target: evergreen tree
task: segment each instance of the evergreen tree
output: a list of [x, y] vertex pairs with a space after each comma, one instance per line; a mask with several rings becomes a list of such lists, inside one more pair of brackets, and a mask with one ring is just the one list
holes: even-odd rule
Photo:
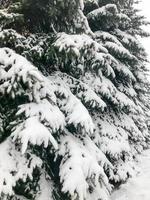
[[7, 1], [3, 0], [0, 3], [0, 59], [0, 198], [8, 200], [52, 200], [56, 199], [92, 200], [108, 200], [113, 185], [115, 186], [127, 180], [135, 171], [134, 160], [137, 154], [149, 146], [149, 135], [147, 119], [149, 108], [147, 101], [148, 97], [149, 84], [147, 80], [146, 55], [144, 49], [138, 40], [138, 36], [149, 36], [142, 30], [141, 25], [147, 24], [134, 8], [134, 2], [130, 0], [123, 1], [119, 0], [84, 0], [68, 0], [64, 1], [56, 0], [24, 0], [20, 1], [14, 0]]

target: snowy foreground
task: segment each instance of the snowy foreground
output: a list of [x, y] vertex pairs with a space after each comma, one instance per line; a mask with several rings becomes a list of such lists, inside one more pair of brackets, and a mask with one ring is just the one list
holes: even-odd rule
[[143, 154], [139, 159], [139, 167], [141, 171], [137, 176], [138, 177], [131, 178], [127, 183], [127, 184], [122, 185], [120, 189], [116, 191], [112, 194], [111, 200], [150, 200], [150, 150], [148, 150], [143, 153]]

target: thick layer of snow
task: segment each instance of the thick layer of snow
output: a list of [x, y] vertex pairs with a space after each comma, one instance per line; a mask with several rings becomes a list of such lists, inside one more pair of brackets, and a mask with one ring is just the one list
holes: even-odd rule
[[111, 200], [150, 200], [150, 150], [148, 150], [143, 153], [143, 154], [139, 159], [139, 167], [140, 171], [137, 176], [130, 179], [129, 180], [126, 184], [122, 185], [120, 189], [116, 191], [112, 194]]

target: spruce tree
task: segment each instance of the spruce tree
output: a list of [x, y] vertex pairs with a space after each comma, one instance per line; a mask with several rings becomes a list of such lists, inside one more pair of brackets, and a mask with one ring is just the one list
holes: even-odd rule
[[[101, 43], [103, 43], [103, 45], [113, 57], [115, 59], [116, 63], [112, 66], [115, 73], [115, 78], [111, 81], [115, 87], [119, 94], [124, 93], [124, 97], [119, 96], [121, 100], [125, 100], [125, 105], [123, 109], [121, 109], [121, 116], [117, 107], [117, 112], [115, 112], [115, 119], [119, 115], [119, 121], [122, 121], [123, 127], [127, 135], [129, 144], [132, 150], [131, 154], [120, 146], [122, 150], [120, 152], [124, 158], [122, 165], [122, 171], [120, 171], [120, 160], [111, 156], [113, 160], [115, 160], [116, 170], [118, 167], [118, 171], [115, 176], [111, 177], [117, 182], [126, 179], [129, 174], [130, 176], [129, 168], [126, 167], [128, 160], [125, 156], [134, 157], [133, 153], [135, 149], [138, 153], [146, 145], [145, 141], [147, 141], [149, 137], [146, 123], [146, 111], [149, 107], [142, 101], [147, 101], [146, 95], [146, 91], [148, 91], [149, 84], [146, 77], [147, 70], [145, 66], [146, 58], [146, 54], [142, 46], [137, 39], [138, 36], [148, 36], [148, 34], [141, 30], [141, 24], [146, 24], [147, 22], [143, 20], [143, 17], [138, 16], [136, 11], [133, 6], [134, 1], [116, 1], [116, 3], [110, 1], [106, 3], [106, 1], [99, 1], [95, 2], [87, 1], [86, 12], [89, 23], [96, 36], [96, 40]], [[110, 138], [114, 138], [115, 134], [111, 133]], [[111, 146], [109, 154], [114, 150]], [[143, 95], [144, 93], [143, 100], [141, 98], [142, 93]], [[113, 115], [110, 111], [108, 115]], [[110, 140], [106, 141], [110, 144]], [[116, 142], [115, 146], [119, 146]], [[116, 123], [117, 127], [118, 127], [118, 122]], [[113, 128], [114, 126], [114, 120], [113, 122]], [[115, 107], [113, 105], [113, 110]], [[110, 132], [112, 132], [110, 127]], [[105, 148], [107, 152], [107, 148], [105, 147]], [[137, 21], [135, 24], [135, 20]]]
[[82, 200], [108, 200], [113, 187], [127, 180], [135, 171], [134, 160], [137, 154], [149, 146], [149, 134], [147, 120], [149, 106], [147, 102], [149, 85], [147, 80], [146, 55], [144, 49], [138, 40], [138, 36], [148, 36], [140, 26], [147, 23], [134, 8], [134, 2], [130, 0], [123, 1], [119, 0], [112, 1], [108, 0], [68, 0], [64, 1], [54, 0], [24, 0], [20, 1], [14, 0], [7, 1], [3, 0], [0, 3], [0, 126], [0, 198], [8, 200], [55, 200], [67, 199]]

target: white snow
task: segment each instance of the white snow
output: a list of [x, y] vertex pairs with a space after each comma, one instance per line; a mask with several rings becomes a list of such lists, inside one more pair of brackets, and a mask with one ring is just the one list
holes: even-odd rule
[[150, 200], [150, 150], [148, 150], [144, 152], [143, 155], [138, 158], [138, 164], [140, 171], [135, 177], [129, 179], [129, 181], [125, 184], [121, 186], [119, 190], [114, 191], [111, 197], [111, 200]]
[[108, 4], [104, 6], [94, 10], [95, 11], [90, 11], [92, 12], [88, 13], [87, 18], [89, 19], [90, 18], [94, 18], [92, 19], [97, 18], [98, 18], [105, 15], [108, 16], [113, 16], [114, 14], [118, 14], [118, 10], [116, 5], [114, 4]]
[[38, 118], [38, 117], [33, 116], [35, 117], [31, 117], [25, 120], [25, 122], [18, 126], [15, 131], [11, 134], [13, 138], [13, 142], [14, 141], [18, 138], [21, 139], [22, 147], [23, 148], [21, 150], [23, 155], [27, 149], [28, 144], [29, 142], [34, 145], [36, 145], [34, 144], [41, 145], [43, 142], [45, 149], [48, 145], [49, 141], [50, 141], [55, 149], [58, 149], [58, 145], [56, 140], [54, 138], [50, 132], [47, 128], [46, 126], [45, 126], [41, 123], [40, 122]]
[[[91, 39], [91, 37], [85, 34], [80, 35], [78, 34], [71, 35], [64, 33], [60, 33], [57, 35], [57, 39], [53, 45], [58, 49], [59, 49], [59, 52], [65, 51], [68, 52], [72, 52], [75, 56], [80, 57], [83, 50], [85, 51], [84, 53], [86, 54], [88, 49], [88, 53], [90, 53], [93, 55], [94, 55], [97, 50], [97, 52], [100, 51], [106, 53], [108, 53], [107, 49], [105, 48], [100, 44]], [[90, 49], [90, 52], [89, 51]]]
[[76, 98], [77, 96], [84, 104], [88, 104], [93, 108], [100, 108], [103, 112], [106, 107], [107, 106], [105, 102], [102, 100], [100, 96], [98, 96], [92, 88], [80, 80], [74, 78], [70, 76], [65, 73], [60, 72], [56, 72], [54, 75], [54, 79], [56, 80], [56, 79], [60, 78], [62, 79], [58, 81], [61, 82], [63, 82], [63, 84], [67, 85], [70, 89], [72, 91], [75, 91]]
[[[0, 145], [0, 194], [6, 194], [13, 195], [14, 193], [13, 188], [16, 184], [18, 180], [22, 179], [24, 182], [28, 179], [26, 178], [32, 179], [32, 176], [34, 168], [38, 166], [39, 167], [41, 167], [42, 163], [42, 160], [33, 154], [27, 161], [26, 157], [16, 150], [15, 147], [10, 138], [7, 139], [7, 140]], [[29, 166], [30, 164], [30, 168]]]
[[[73, 200], [78, 199], [82, 200], [101, 199], [108, 199], [108, 191], [106, 190], [110, 190], [108, 180], [105, 174], [102, 166], [100, 166], [99, 162], [103, 161], [106, 159], [102, 153], [101, 151], [102, 158], [95, 157], [95, 153], [94, 155], [92, 149], [94, 147], [96, 151], [96, 146], [91, 147], [91, 143], [89, 138], [85, 139], [85, 144], [83, 143], [77, 138], [72, 135], [68, 131], [67, 135], [61, 138], [61, 143], [60, 145], [58, 154], [63, 156], [63, 158], [61, 162], [59, 176], [60, 174], [60, 180], [62, 184], [62, 191], [66, 193], [67, 191], [71, 195], [71, 199]], [[91, 194], [88, 189], [90, 185], [93, 189], [93, 191]], [[90, 179], [91, 177], [92, 181]]]
[[40, 188], [41, 190], [39, 194], [36, 198], [36, 200], [50, 200], [54, 199], [52, 197], [52, 187], [53, 189], [52, 181], [47, 179], [46, 178], [44, 173], [42, 172], [40, 179]]

